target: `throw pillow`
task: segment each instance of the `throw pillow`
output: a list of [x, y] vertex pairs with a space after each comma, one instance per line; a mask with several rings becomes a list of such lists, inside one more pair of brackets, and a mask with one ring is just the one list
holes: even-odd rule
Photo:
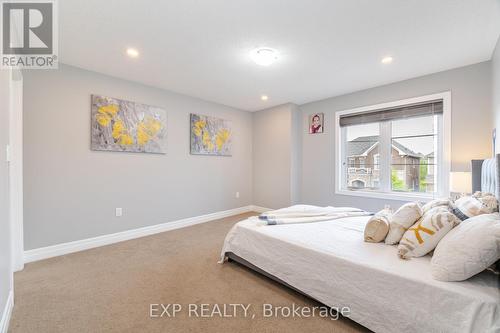
[[380, 211], [370, 218], [365, 227], [364, 234], [364, 240], [367, 242], [371, 242], [375, 243], [380, 242], [384, 240], [389, 230], [389, 222], [391, 213], [390, 209], [385, 209]]
[[406, 259], [413, 257], [418, 257], [423, 256], [434, 250], [440, 240], [455, 226], [459, 223], [458, 218], [448, 210], [447, 206], [438, 206], [428, 211], [411, 227], [405, 232], [398, 246], [398, 254], [401, 258]]
[[431, 272], [433, 277], [438, 280], [445, 281], [463, 281], [486, 269], [500, 259], [500, 216], [497, 214], [483, 214], [468, 219], [449, 232], [439, 243], [434, 252], [431, 262]]
[[406, 230], [412, 226], [422, 215], [422, 209], [419, 203], [415, 202], [411, 202], [405, 204], [398, 209], [390, 218], [389, 231], [387, 236], [385, 239], [385, 243], [391, 245], [399, 243], [402, 237]]

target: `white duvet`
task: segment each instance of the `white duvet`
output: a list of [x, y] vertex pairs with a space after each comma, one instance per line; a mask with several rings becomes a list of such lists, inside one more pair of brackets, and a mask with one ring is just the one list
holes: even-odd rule
[[396, 247], [379, 243], [367, 243], [363, 241], [364, 227], [369, 217], [351, 217], [330, 221], [303, 224], [283, 225], [266, 225], [254, 217], [237, 223], [226, 236], [222, 251], [222, 257], [227, 252], [232, 252], [330, 307], [348, 306], [351, 310], [350, 318], [375, 332], [500, 332], [500, 284], [497, 276], [486, 271], [466, 281], [460, 282], [441, 282], [433, 279], [430, 272], [430, 256], [405, 260], [398, 259]]

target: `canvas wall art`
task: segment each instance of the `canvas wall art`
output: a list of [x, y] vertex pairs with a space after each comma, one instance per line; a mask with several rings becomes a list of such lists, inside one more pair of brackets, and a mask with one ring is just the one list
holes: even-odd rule
[[231, 156], [232, 140], [231, 123], [226, 120], [195, 114], [190, 114], [190, 121], [191, 129], [190, 138], [191, 154], [203, 155]]
[[92, 119], [91, 126], [91, 149], [96, 150], [125, 152], [154, 153], [166, 153], [166, 111], [158, 107], [133, 102], [114, 98], [97, 95], [91, 95], [91, 115]]

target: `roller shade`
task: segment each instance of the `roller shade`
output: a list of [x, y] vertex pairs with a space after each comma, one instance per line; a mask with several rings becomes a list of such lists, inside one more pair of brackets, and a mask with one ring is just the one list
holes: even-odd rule
[[438, 101], [435, 101], [397, 107], [393, 108], [370, 111], [359, 113], [344, 115], [340, 116], [340, 127], [355, 125], [378, 122], [421, 116], [425, 116], [443, 113], [443, 104], [442, 99]]

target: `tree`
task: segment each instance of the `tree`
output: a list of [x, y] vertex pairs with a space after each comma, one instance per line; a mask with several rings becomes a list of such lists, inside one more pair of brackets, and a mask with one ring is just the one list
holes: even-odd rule
[[406, 187], [404, 181], [398, 177], [397, 171], [396, 170], [392, 170], [391, 173], [391, 179], [392, 189], [398, 191], [406, 191]]
[[426, 180], [428, 173], [428, 165], [426, 164], [421, 164], [420, 167], [419, 171], [419, 175], [420, 191], [426, 192], [427, 190], [427, 184]]

